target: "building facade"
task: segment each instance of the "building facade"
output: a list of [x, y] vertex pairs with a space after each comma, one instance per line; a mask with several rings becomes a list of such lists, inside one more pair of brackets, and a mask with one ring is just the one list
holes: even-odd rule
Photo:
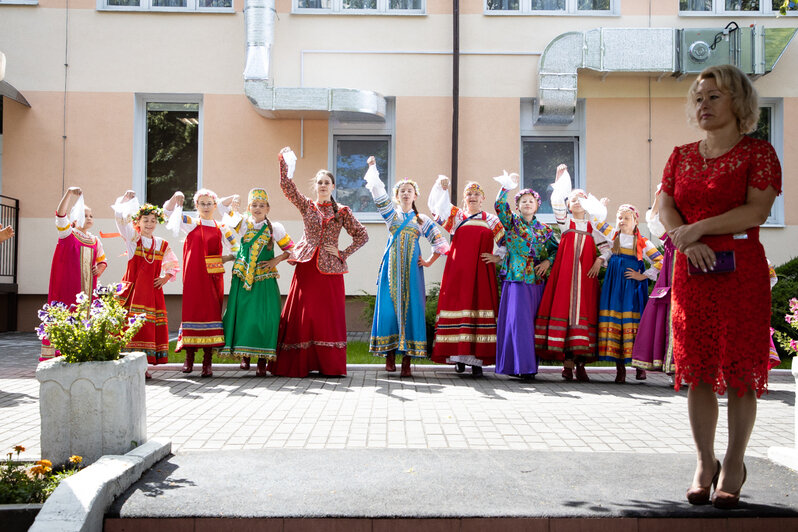
[[[296, 241], [303, 234], [300, 216], [279, 190], [277, 152], [288, 145], [299, 155], [296, 178], [310, 196], [310, 178], [322, 167], [337, 175], [337, 201], [351, 206], [367, 226], [370, 242], [349, 260], [346, 294], [373, 293], [387, 233], [361, 180], [367, 156], [374, 154], [388, 185], [405, 176], [418, 181], [423, 192], [417, 207], [426, 213], [426, 195], [439, 174], [455, 176], [460, 190], [468, 180], [479, 180], [487, 190], [486, 210], [491, 210], [498, 186], [491, 178], [505, 170], [517, 172], [544, 196], [558, 163], [568, 163], [576, 185], [611, 199], [610, 214], [621, 202], [648, 208], [671, 149], [701, 136], [686, 120], [686, 92], [698, 68], [730, 52], [751, 68], [764, 110], [759, 134], [772, 142], [783, 163], [784, 191], [761, 235], [769, 258], [778, 265], [795, 256], [798, 239], [798, 190], [792, 177], [798, 167], [798, 152], [789, 149], [788, 139], [798, 138], [798, 43], [790, 43], [798, 11], [777, 18], [777, 0], [275, 0], [0, 0], [0, 49], [6, 57], [0, 136], [0, 193], [20, 200], [18, 239], [19, 330], [31, 330], [36, 324], [35, 310], [45, 301], [52, 255], [57, 240], [52, 213], [67, 186], [81, 186], [96, 217], [94, 232], [115, 232], [110, 205], [129, 188], [148, 201], [161, 203], [177, 189], [189, 192], [205, 186], [222, 195], [245, 193], [256, 185], [269, 189], [272, 219], [283, 222]], [[109, 264], [102, 281], [120, 280], [126, 265], [121, 239], [104, 239]], [[167, 285], [172, 323], [179, 323], [180, 281]], [[285, 294], [294, 271], [283, 263], [279, 285]], [[427, 284], [441, 278], [442, 260], [427, 273]], [[181, 242], [163, 232], [175, 250], [181, 252]], [[542, 219], [551, 208], [544, 202]]]

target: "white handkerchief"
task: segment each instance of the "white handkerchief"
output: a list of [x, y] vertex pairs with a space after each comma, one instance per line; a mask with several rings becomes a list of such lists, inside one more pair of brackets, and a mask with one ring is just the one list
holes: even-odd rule
[[69, 214], [69, 219], [71, 222], [75, 222], [76, 227], [82, 228], [85, 224], [85, 203], [84, 196], [82, 193], [78, 198], [75, 204], [71, 210]]

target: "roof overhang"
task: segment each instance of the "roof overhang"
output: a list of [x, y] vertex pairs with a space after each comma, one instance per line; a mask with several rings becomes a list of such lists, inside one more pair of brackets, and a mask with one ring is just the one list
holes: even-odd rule
[[31, 107], [29, 103], [20, 92], [9, 83], [4, 81], [6, 61], [5, 53], [0, 52], [0, 97], [4, 96], [14, 100], [28, 107]]

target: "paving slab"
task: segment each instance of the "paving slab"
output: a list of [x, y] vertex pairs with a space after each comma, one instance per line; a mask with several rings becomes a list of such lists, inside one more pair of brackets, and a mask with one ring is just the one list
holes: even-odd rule
[[184, 452], [168, 457], [149, 470], [114, 503], [105, 517], [120, 518], [234, 517], [239, 518], [352, 518], [585, 517], [589, 518], [634, 517], [798, 517], [798, 474], [764, 459], [747, 458], [748, 474], [739, 509], [724, 512], [709, 506], [690, 506], [683, 497], [693, 474], [694, 457], [685, 455], [646, 458], [630, 453], [584, 453], [410, 449], [310, 450], [276, 449], [239, 451]]

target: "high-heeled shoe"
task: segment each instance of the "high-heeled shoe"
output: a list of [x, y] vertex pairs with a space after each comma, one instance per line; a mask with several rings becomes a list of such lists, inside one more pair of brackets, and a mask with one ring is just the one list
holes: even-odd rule
[[747, 478], [747, 470], [745, 465], [743, 462], [743, 479], [737, 491], [732, 493], [716, 489], [712, 497], [712, 503], [715, 508], [722, 509], [733, 509], [737, 507], [739, 503], [742, 486], [743, 486]]
[[721, 462], [716, 459], [716, 471], [711, 481], [710, 485], [689, 488], [686, 493], [686, 497], [689, 503], [695, 505], [704, 505], [710, 503], [710, 489], [717, 487], [719, 476], [721, 469]]

